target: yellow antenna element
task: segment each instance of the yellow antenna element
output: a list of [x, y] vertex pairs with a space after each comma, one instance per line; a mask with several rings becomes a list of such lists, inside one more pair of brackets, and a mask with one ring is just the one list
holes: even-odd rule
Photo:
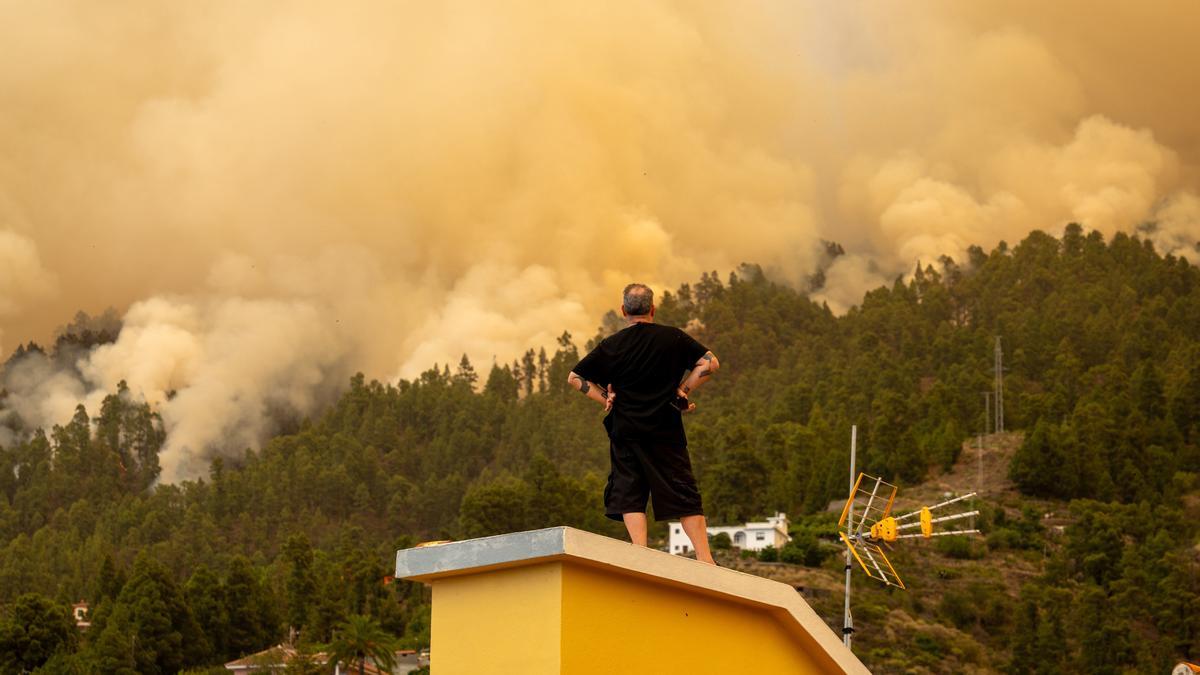
[[891, 542], [896, 541], [897, 535], [897, 527], [895, 518], [889, 516], [872, 525], [871, 530], [871, 538]]
[[978, 515], [978, 510], [938, 517], [933, 517], [933, 511], [975, 496], [973, 492], [897, 516], [891, 515], [898, 488], [878, 478], [860, 472], [855, 481], [838, 523], [840, 536], [850, 553], [870, 578], [904, 589], [905, 585], [879, 545], [907, 538], [961, 535], [978, 533], [977, 529], [951, 530], [934, 533], [933, 525]]
[[851, 490], [851, 496], [847, 501], [844, 507], [838, 522], [839, 528], [845, 523], [851, 506], [854, 500], [854, 495], [858, 494], [862, 482], [865, 474], [860, 473]]
[[906, 588], [903, 582], [886, 556], [881, 547], [866, 540], [860, 540], [853, 542], [843, 533], [839, 533], [843, 541], [847, 544], [853, 555], [868, 577], [902, 589]]
[[860, 556], [858, 551], [854, 544], [844, 533], [839, 532], [839, 535], [850, 550], [855, 558], [868, 574], [869, 576], [871, 573], [869, 569], [868, 569]]
[[[896, 486], [885, 482], [879, 478], [860, 473], [842, 512], [839, 522], [839, 527], [847, 527], [856, 534], [861, 534], [864, 529], [889, 516], [897, 490]], [[848, 522], [852, 519], [853, 523]]]

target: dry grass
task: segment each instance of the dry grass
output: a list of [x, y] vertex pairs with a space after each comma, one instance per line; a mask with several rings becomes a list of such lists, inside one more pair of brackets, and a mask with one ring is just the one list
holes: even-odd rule
[[1024, 433], [1012, 433], [994, 434], [983, 437], [982, 451], [975, 438], [965, 442], [956, 462], [948, 472], [935, 471], [925, 482], [910, 487], [902, 485], [897, 500], [897, 506], [903, 506], [906, 510], [941, 501], [948, 495], [957, 495], [975, 491], [984, 499], [1009, 498], [1017, 495], [1016, 488], [1008, 477], [1008, 466], [1013, 455], [1024, 440]]

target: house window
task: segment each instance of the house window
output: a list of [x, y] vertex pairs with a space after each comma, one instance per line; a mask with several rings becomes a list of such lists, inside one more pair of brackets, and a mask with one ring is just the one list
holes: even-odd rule
[[683, 545], [681, 548], [683, 553], [687, 553], [689, 551], [689, 547], [687, 545]]
[[676, 527], [675, 530], [675, 534], [677, 535], [681, 533], [681, 531], [679, 527]]
[[735, 534], [734, 539], [734, 544], [739, 546], [745, 543], [745, 536], [744, 532], [739, 531]]
[[759, 541], [764, 541], [765, 539], [765, 533], [763, 532], [760, 532], [756, 533], [756, 540]]

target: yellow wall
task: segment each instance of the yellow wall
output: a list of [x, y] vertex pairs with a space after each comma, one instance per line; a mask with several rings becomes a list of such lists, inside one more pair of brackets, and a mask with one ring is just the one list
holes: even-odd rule
[[560, 673], [562, 564], [545, 563], [438, 579], [433, 583], [432, 638], [431, 646], [432, 670], [440, 675], [480, 675], [492, 673], [546, 675]]
[[656, 675], [753, 672], [794, 674], [840, 672], [815, 647], [784, 626], [770, 608], [758, 607], [574, 562], [554, 561], [433, 579], [432, 664], [436, 675], [614, 675]]
[[826, 658], [812, 656], [809, 649], [765, 609], [705, 595], [578, 564], [563, 565], [562, 650], [563, 675], [639, 674], [656, 675], [753, 672], [793, 674], [839, 672]]

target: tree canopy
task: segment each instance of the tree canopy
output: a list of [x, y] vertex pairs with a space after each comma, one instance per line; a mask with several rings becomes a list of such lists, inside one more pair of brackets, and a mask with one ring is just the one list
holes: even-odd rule
[[[846, 491], [848, 429], [859, 426], [860, 468], [910, 486], [955, 463], [964, 441], [986, 425], [981, 392], [991, 390], [994, 337], [1005, 347], [1005, 426], [1026, 432], [1009, 472], [1029, 500], [1060, 500], [1074, 519], [1013, 607], [1020, 621], [995, 623], [994, 658], [1014, 672], [1126, 668], [1147, 670], [1200, 651], [1197, 613], [1196, 475], [1200, 470], [1200, 273], [1183, 259], [1162, 256], [1137, 236], [1118, 234], [1109, 242], [1072, 224], [1059, 239], [1037, 231], [1018, 244], [916, 267], [912, 274], [869, 292], [843, 317], [810, 300], [808, 290], [776, 283], [754, 264], [660, 293], [658, 321], [686, 327], [725, 364], [716, 382], [697, 393], [698, 411], [686, 422], [694, 466], [714, 522], [734, 522], [780, 510], [796, 516], [821, 512]], [[94, 412], [81, 407], [67, 424], [46, 430], [15, 427], [16, 441], [0, 450], [0, 659], [32, 668], [57, 654], [104, 666], [105, 672], [167, 672], [230, 660], [293, 636], [302, 642], [327, 644], [347, 622], [365, 616], [409, 647], [429, 645], [429, 599], [426, 589], [389, 578], [393, 551], [422, 540], [467, 537], [564, 524], [622, 537], [621, 525], [604, 519], [600, 500], [609, 461], [599, 406], [565, 389], [566, 375], [585, 347], [565, 333], [552, 346], [479, 371], [466, 356], [391, 385], [356, 375], [328, 411], [242, 455], [217, 458], [205, 479], [155, 486], [165, 430], [158, 415], [121, 385]], [[1016, 550], [1038, 546], [1037, 519], [998, 514], [987, 537], [989, 548]], [[94, 625], [83, 640], [65, 637], [53, 618], [80, 597], [93, 602]], [[949, 597], [937, 620], [986, 623], [963, 597]], [[785, 562], [822, 560], [816, 533], [781, 554]], [[32, 344], [11, 358], [54, 358], [95, 335], [43, 349]], [[41, 616], [36, 641], [11, 629], [17, 611]], [[621, 326], [612, 316], [584, 346]]]

